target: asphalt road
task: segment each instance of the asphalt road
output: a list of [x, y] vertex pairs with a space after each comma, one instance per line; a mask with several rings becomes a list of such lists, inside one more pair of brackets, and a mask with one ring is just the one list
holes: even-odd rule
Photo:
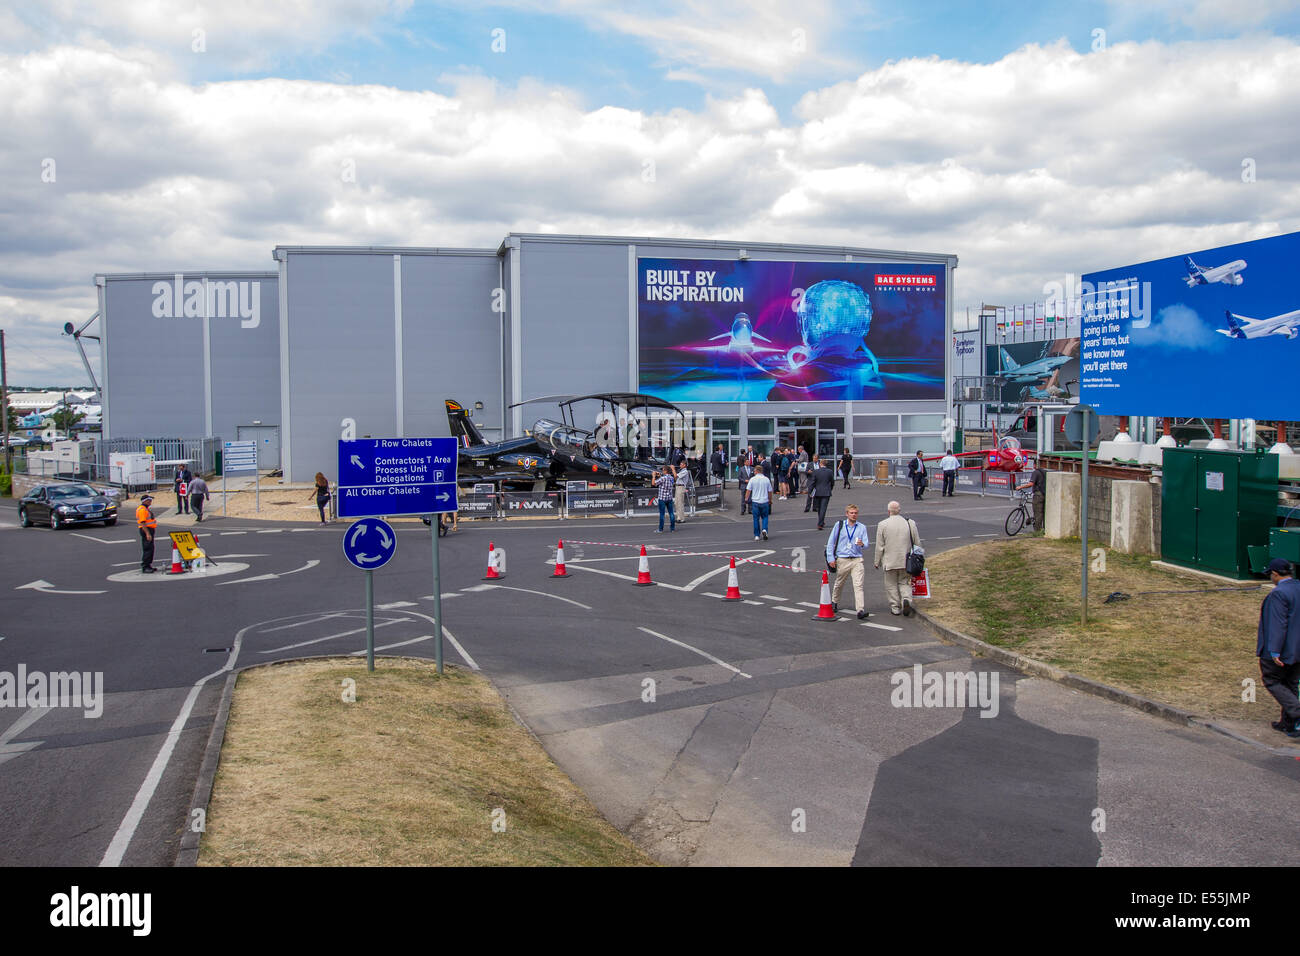
[[[1292, 802], [1300, 764], [1204, 732], [1177, 728], [1126, 708], [1008, 672], [940, 643], [915, 619], [889, 616], [878, 575], [867, 573], [868, 621], [815, 622], [824, 539], [796, 501], [776, 502], [770, 540], [756, 542], [731, 493], [731, 512], [697, 518], [659, 536], [652, 518], [472, 523], [441, 541], [447, 661], [482, 669], [602, 812], [666, 861], [699, 864], [1289, 864], [1298, 846], [1290, 828], [1274, 833], [1279, 813]], [[68, 708], [0, 708], [0, 863], [11, 865], [168, 865], [174, 859], [226, 668], [307, 655], [360, 652], [364, 646], [363, 577], [340, 554], [344, 527], [288, 526], [214, 517], [195, 527], [216, 564], [204, 575], [139, 575], [139, 541], [132, 528], [18, 529], [11, 502], [0, 507], [0, 672], [102, 672], [105, 695], [101, 717]], [[429, 530], [406, 522], [394, 561], [375, 575], [379, 653], [433, 656]], [[889, 497], [901, 496], [931, 552], [1001, 534], [1006, 502], [967, 497], [913, 504], [904, 489], [860, 488], [835, 494], [833, 514], [852, 498], [873, 531]], [[898, 706], [916, 665], [945, 674], [973, 673], [998, 692], [973, 705], [942, 698]], [[489, 539], [506, 552], [506, 578], [482, 582]], [[743, 602], [723, 603], [728, 556], [739, 560]], [[637, 551], [649, 545], [655, 587], [636, 588]], [[556, 581], [550, 561], [559, 536], [565, 537], [570, 577]]]

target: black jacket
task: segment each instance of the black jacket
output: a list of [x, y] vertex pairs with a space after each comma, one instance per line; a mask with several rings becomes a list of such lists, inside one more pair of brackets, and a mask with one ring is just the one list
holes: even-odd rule
[[812, 471], [811, 476], [814, 497], [831, 497], [835, 482], [835, 476], [831, 469], [823, 464]]
[[924, 461], [914, 456], [909, 463], [908, 473], [909, 477], [916, 476], [925, 477], [926, 471]]

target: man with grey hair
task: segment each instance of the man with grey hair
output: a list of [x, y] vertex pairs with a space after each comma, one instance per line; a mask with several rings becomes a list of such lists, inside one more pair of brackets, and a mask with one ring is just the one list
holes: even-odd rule
[[892, 615], [910, 615], [912, 610], [910, 576], [906, 569], [907, 556], [912, 547], [920, 544], [920, 535], [913, 520], [901, 517], [899, 501], [888, 502], [888, 516], [877, 525], [874, 565], [878, 570], [884, 561], [885, 589]]

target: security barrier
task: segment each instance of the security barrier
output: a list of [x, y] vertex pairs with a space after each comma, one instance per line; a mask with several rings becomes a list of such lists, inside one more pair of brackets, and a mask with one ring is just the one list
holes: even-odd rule
[[457, 513], [460, 518], [479, 518], [494, 519], [500, 516], [500, 511], [497, 496], [494, 492], [471, 492], [459, 491], [457, 498]]
[[561, 492], [555, 491], [545, 492], [503, 492], [500, 496], [500, 514], [506, 518], [528, 515], [541, 515], [555, 517], [562, 516], [562, 501]]
[[565, 518], [582, 517], [593, 515], [611, 515], [626, 516], [627, 506], [627, 495], [624, 491], [578, 490], [566, 492], [564, 514]]

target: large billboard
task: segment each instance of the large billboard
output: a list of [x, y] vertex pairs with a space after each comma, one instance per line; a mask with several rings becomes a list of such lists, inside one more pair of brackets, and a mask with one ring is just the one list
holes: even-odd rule
[[1300, 232], [1257, 241], [1230, 245], [1084, 275], [1081, 369], [1081, 399], [1106, 414], [1230, 418], [1293, 418], [1296, 409], [1295, 377], [1300, 365], [1300, 294], [1294, 274], [1300, 251]]
[[638, 273], [639, 389], [674, 402], [943, 399], [946, 343], [946, 280], [944, 264], [673, 259], [641, 258]]

